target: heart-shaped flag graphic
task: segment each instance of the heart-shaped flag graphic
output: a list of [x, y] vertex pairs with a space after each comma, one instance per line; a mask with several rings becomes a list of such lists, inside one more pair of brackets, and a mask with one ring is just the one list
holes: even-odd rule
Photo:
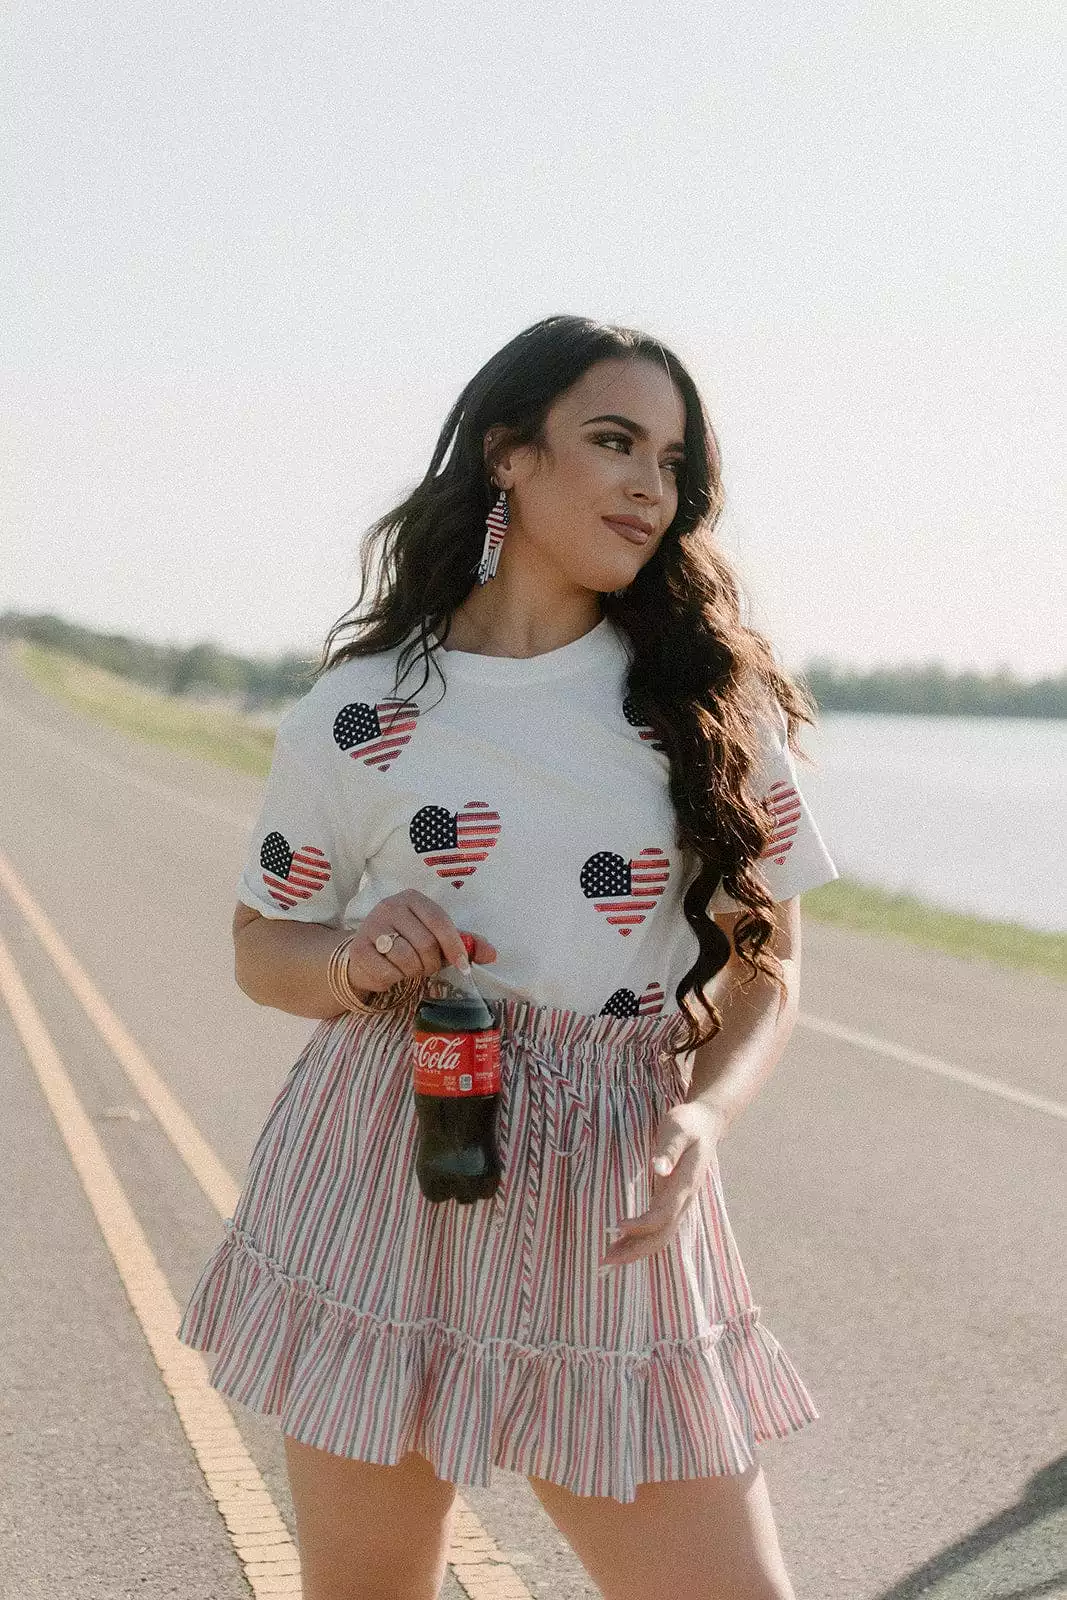
[[367, 765], [383, 772], [387, 770], [410, 740], [417, 723], [419, 708], [414, 703], [388, 699], [373, 705], [357, 701], [347, 704], [338, 712], [333, 725], [333, 737], [339, 747]]
[[639, 711], [633, 695], [628, 693], [624, 698], [622, 707], [624, 716], [629, 724], [638, 729], [641, 739], [650, 743], [651, 748], [658, 751], [664, 751], [664, 746], [658, 739], [655, 732]]
[[330, 863], [324, 853], [315, 846], [305, 845], [294, 851], [280, 832], [274, 831], [265, 836], [260, 853], [263, 880], [272, 898], [282, 907], [289, 909], [299, 901], [307, 899], [325, 885], [331, 877]]
[[638, 997], [632, 989], [624, 988], [615, 991], [601, 1009], [600, 1014], [624, 1018], [648, 1015], [657, 1015], [662, 1012], [664, 1001], [664, 992], [662, 986], [654, 980], [648, 983], [642, 995]]
[[476, 871], [478, 864], [485, 860], [489, 849], [496, 844], [501, 828], [499, 814], [484, 801], [469, 801], [455, 814], [438, 805], [425, 805], [413, 817], [409, 827], [409, 834], [413, 847], [438, 874], [458, 888]]
[[774, 832], [760, 859], [770, 859], [780, 866], [791, 848], [801, 814], [801, 802], [797, 790], [783, 781], [773, 785], [770, 791], [762, 797], [764, 805], [770, 810], [774, 825]]
[[665, 888], [669, 878], [670, 866], [667, 856], [655, 847], [645, 847], [639, 856], [628, 862], [615, 852], [601, 851], [590, 857], [581, 869], [580, 882], [585, 896], [593, 899], [597, 910], [605, 914], [609, 923], [625, 936], [641, 923]]

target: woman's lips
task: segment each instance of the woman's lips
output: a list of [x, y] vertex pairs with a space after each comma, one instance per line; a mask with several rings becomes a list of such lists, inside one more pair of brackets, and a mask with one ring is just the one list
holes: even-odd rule
[[613, 529], [631, 542], [642, 545], [649, 539], [650, 535], [647, 531], [613, 519], [606, 517], [602, 519]]

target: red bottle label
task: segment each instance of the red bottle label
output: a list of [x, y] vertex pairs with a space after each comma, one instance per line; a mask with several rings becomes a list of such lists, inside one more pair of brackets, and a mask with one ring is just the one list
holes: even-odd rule
[[414, 1092], [421, 1095], [448, 1096], [491, 1095], [501, 1090], [500, 1043], [499, 1028], [473, 1033], [447, 1033], [428, 1031], [416, 1028], [414, 1034]]

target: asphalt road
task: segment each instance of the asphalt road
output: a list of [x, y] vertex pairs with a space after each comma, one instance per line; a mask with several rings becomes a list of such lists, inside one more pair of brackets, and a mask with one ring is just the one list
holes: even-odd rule
[[[779, 1067], [720, 1148], [731, 1219], [763, 1318], [798, 1366], [822, 1414], [814, 1425], [762, 1455], [797, 1600], [1066, 1596], [1063, 1115], [1067, 985], [806, 922], [800, 1021]], [[130, 1595], [225, 1600], [251, 1592], [8, 1006], [0, 1004], [0, 1059], [6, 1115], [0, 1121], [0, 1478], [0, 1594], [7, 1600], [113, 1600]], [[99, 727], [40, 694], [0, 654], [0, 853], [238, 1184], [269, 1105], [315, 1023], [254, 1006], [233, 982], [230, 928], [236, 880], [261, 783]], [[0, 885], [0, 934], [177, 1301], [183, 1304], [221, 1231], [218, 1217], [14, 897]], [[462, 1496], [537, 1600], [588, 1600], [598, 1594], [520, 1476], [498, 1470], [491, 1488], [460, 1487]], [[291, 1532], [293, 1521], [277, 1424], [232, 1406], [241, 1435]], [[450, 1573], [442, 1600], [464, 1600]]]

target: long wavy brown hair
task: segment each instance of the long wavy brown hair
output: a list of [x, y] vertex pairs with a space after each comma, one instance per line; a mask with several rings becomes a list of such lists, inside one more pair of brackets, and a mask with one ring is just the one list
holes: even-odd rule
[[[505, 443], [545, 448], [544, 423], [549, 408], [592, 364], [605, 359], [647, 359], [665, 367], [684, 398], [686, 462], [680, 475], [678, 510], [655, 552], [625, 591], [602, 595], [602, 611], [629, 637], [634, 655], [627, 677], [627, 705], [652, 730], [668, 756], [678, 844], [696, 871], [683, 896], [683, 912], [699, 943], [697, 959], [675, 989], [680, 1029], [673, 1051], [682, 1055], [716, 1036], [723, 1018], [704, 990], [730, 958], [731, 939], [705, 909], [719, 883], [743, 908], [732, 928], [732, 946], [747, 972], [746, 987], [761, 971], [784, 988], [781, 965], [773, 950], [772, 900], [752, 870], [775, 831], [772, 815], [752, 787], [761, 749], [756, 725], [776, 722], [775, 699], [787, 715], [789, 748], [807, 762], [796, 741], [800, 721], [814, 725], [818, 707], [807, 688], [792, 680], [775, 662], [770, 641], [740, 620], [742, 586], [712, 536], [723, 509], [720, 449], [695, 382], [677, 356], [660, 341], [640, 331], [574, 316], [556, 314], [525, 329], [502, 348], [467, 383], [444, 423], [426, 474], [403, 502], [373, 523], [363, 542], [360, 597], [329, 630], [314, 679], [346, 660], [408, 645], [398, 656], [394, 694], [415, 660], [422, 661], [424, 689], [431, 659], [444, 685], [436, 650], [448, 637], [452, 616], [473, 588], [488, 514], [499, 492], [491, 484], [493, 461]], [[489, 429], [500, 429], [488, 458], [484, 442]], [[372, 604], [359, 614], [373, 577]]]

